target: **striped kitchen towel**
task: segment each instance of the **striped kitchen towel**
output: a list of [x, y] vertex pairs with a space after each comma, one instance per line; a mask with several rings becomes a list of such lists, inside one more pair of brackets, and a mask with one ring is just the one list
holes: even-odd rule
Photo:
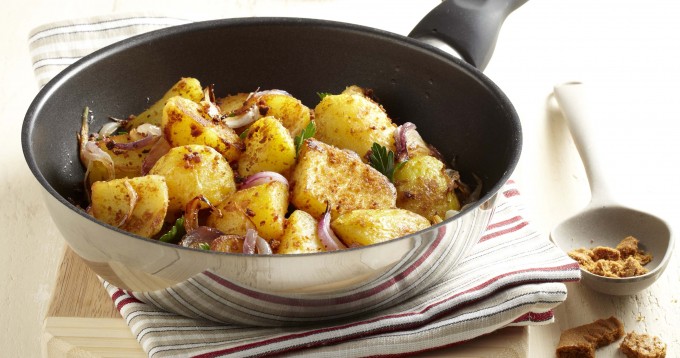
[[[578, 264], [533, 228], [526, 216], [516, 183], [511, 180], [500, 191], [492, 221], [483, 235], [457, 267], [448, 273], [436, 284], [409, 300], [381, 311], [368, 313], [354, 318], [314, 325], [269, 328], [216, 323], [170, 313], [142, 301], [107, 282], [103, 283], [136, 338], [150, 357], [213, 357], [230, 356], [305, 355], [317, 357], [356, 356], [390, 356], [427, 351], [467, 341], [507, 326], [542, 324], [553, 322], [553, 309], [566, 299], [567, 291], [564, 283], [581, 279]], [[81, 57], [105, 45], [135, 34], [187, 22], [186, 20], [146, 15], [113, 15], [48, 24], [35, 29], [29, 36], [30, 53], [38, 83], [42, 86], [61, 70]]]
[[305, 355], [317, 357], [342, 355], [350, 357], [369, 356], [389, 356], [428, 351], [466, 341], [510, 325], [533, 325], [553, 322], [553, 309], [566, 299], [567, 291], [563, 282], [576, 281], [581, 277], [578, 265], [550, 242], [545, 235], [539, 234], [525, 217], [516, 183], [511, 180], [501, 190], [494, 215], [486, 231], [467, 257], [437, 284], [412, 299], [385, 310], [368, 314], [349, 320], [321, 324], [314, 326], [269, 328], [219, 324], [169, 313], [142, 302], [118, 288], [105, 282], [105, 287], [135, 336], [150, 357], [213, 357], [232, 356]]

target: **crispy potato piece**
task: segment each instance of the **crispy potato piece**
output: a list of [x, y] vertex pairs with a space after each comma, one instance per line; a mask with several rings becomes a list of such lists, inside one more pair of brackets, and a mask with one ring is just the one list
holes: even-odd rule
[[280, 182], [270, 182], [237, 191], [222, 203], [216, 206], [217, 210], [213, 211], [207, 219], [207, 225], [216, 228], [221, 231], [228, 234], [245, 235], [247, 227], [255, 228], [261, 237], [269, 241], [280, 237], [283, 233], [283, 229], [289, 198], [288, 186]]
[[147, 145], [142, 147], [130, 149], [118, 149], [113, 147], [112, 143], [131, 143], [141, 138], [135, 137], [128, 133], [108, 136], [105, 140], [99, 140], [95, 142], [97, 146], [110, 155], [114, 165], [116, 178], [135, 177], [142, 175], [142, 164], [148, 153], [155, 141], [151, 142]]
[[287, 128], [292, 138], [300, 134], [311, 121], [311, 112], [309, 108], [302, 104], [302, 102], [294, 97], [281, 93], [272, 92], [260, 96], [259, 102], [267, 108], [265, 115], [274, 117], [280, 120], [283, 126]]
[[331, 222], [331, 227], [338, 237], [349, 247], [359, 245], [363, 246], [378, 243], [410, 234], [426, 228], [430, 226], [429, 220], [417, 214], [407, 210], [401, 209], [379, 209], [375, 210], [367, 209], [360, 209], [343, 214]]
[[285, 222], [283, 235], [280, 239], [280, 243], [276, 252], [278, 254], [294, 254], [307, 253], [322, 252], [326, 250], [317, 233], [317, 221], [309, 214], [301, 210], [295, 210]]
[[237, 235], [223, 235], [213, 240], [210, 244], [210, 250], [215, 251], [231, 253], [243, 253], [243, 249], [244, 237]]
[[297, 208], [306, 211], [317, 219], [326, 211], [327, 203], [331, 208], [331, 216], [334, 218], [343, 213], [358, 209], [371, 209], [394, 208], [396, 204], [396, 190], [389, 179], [370, 166], [366, 164], [355, 154], [321, 142], [312, 138], [305, 141], [300, 151], [298, 161], [291, 176], [291, 202]]
[[216, 103], [219, 108], [222, 115], [228, 115], [235, 111], [243, 106], [248, 99], [251, 93], [238, 93], [236, 94], [230, 95], [216, 99]]
[[266, 171], [273, 171], [287, 176], [295, 163], [296, 151], [293, 139], [287, 130], [278, 119], [268, 116], [258, 120], [251, 125], [244, 142], [245, 146], [245, 151], [238, 160], [238, 171], [241, 176], [246, 177], [259, 172]]
[[446, 210], [460, 210], [460, 204], [453, 190], [454, 183], [451, 177], [446, 174], [444, 164], [434, 156], [420, 155], [407, 161], [395, 171], [394, 182], [397, 192], [397, 207], [415, 212], [433, 221], [435, 215], [445, 217]]
[[230, 162], [237, 161], [244, 149], [242, 141], [236, 132], [219, 121], [215, 121], [207, 115], [203, 106], [190, 100], [177, 96], [168, 100], [162, 112], [161, 126], [165, 138], [171, 146], [178, 146], [192, 144], [200, 144], [214, 148]]
[[150, 170], [149, 174], [161, 175], [166, 178], [169, 194], [169, 210], [171, 219], [185, 209], [186, 204], [197, 196], [202, 195], [213, 205], [219, 204], [236, 191], [236, 187], [232, 170], [225, 158], [213, 148], [201, 145], [187, 145], [173, 148], [158, 160]]
[[167, 101], [172, 97], [179, 96], [190, 100], [194, 102], [198, 102], [202, 100], [204, 96], [203, 90], [199, 81], [194, 78], [182, 78], [168, 90], [161, 99], [156, 102], [149, 108], [135, 117], [126, 126], [127, 129], [134, 128], [144, 123], [149, 123], [158, 126], [162, 125], [161, 124], [162, 111]]
[[168, 207], [168, 189], [164, 177], [155, 175], [141, 177], [116, 179], [106, 182], [95, 182], [92, 187], [92, 193], [91, 212], [94, 217], [109, 224], [138, 235], [150, 238], [161, 230]]
[[217, 104], [220, 109], [220, 113], [226, 116], [225, 121], [230, 122], [229, 115], [243, 107], [248, 108], [255, 105], [259, 108], [259, 115], [264, 117], [269, 116], [277, 118], [289, 132], [293, 138], [302, 132], [312, 119], [311, 110], [307, 107], [299, 100], [283, 92], [279, 92], [275, 91], [269, 91], [250, 93], [240, 93], [224, 97], [217, 100]]
[[395, 150], [394, 134], [397, 127], [387, 115], [384, 109], [377, 103], [357, 90], [351, 90], [351, 88], [339, 95], [326, 95], [314, 109], [315, 119], [317, 129], [315, 137], [319, 140], [343, 149], [349, 149], [355, 152], [364, 159], [365, 155], [371, 148], [374, 142], [379, 144], [394, 152]]

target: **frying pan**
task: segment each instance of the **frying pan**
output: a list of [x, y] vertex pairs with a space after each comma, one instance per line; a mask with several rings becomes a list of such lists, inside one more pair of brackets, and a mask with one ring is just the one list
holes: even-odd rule
[[[201, 22], [159, 30], [122, 41], [88, 55], [59, 74], [40, 91], [28, 109], [22, 129], [22, 145], [27, 164], [43, 188], [47, 209], [70, 247], [103, 279], [133, 294], [137, 299], [179, 314], [222, 322], [266, 326], [310, 323], [347, 317], [389, 307], [408, 299], [432, 286], [442, 275], [455, 267], [479, 238], [492, 215], [497, 192], [509, 178], [519, 158], [521, 146], [521, 124], [510, 101], [495, 84], [480, 71], [489, 61], [502, 21], [526, 0], [447, 1], [437, 7], [406, 37], [368, 27], [330, 21], [289, 18], [242, 18]], [[139, 237], [94, 220], [78, 206], [84, 172], [79, 160], [76, 136], [85, 105], [95, 112], [91, 128], [99, 128], [109, 116], [124, 118], [149, 106], [149, 99], [159, 98], [180, 77], [197, 77], [203, 84], [214, 83], [219, 95], [263, 89], [284, 89], [312, 107], [318, 102], [317, 92], [336, 93], [353, 84], [372, 89], [395, 123], [414, 122], [422, 136], [441, 151], [442, 155], [473, 184], [473, 174], [481, 178], [483, 188], [480, 200], [449, 219], [420, 232], [379, 244], [334, 252], [298, 255], [251, 255], [218, 253], [185, 248]], [[453, 46], [465, 62], [437, 48]]]

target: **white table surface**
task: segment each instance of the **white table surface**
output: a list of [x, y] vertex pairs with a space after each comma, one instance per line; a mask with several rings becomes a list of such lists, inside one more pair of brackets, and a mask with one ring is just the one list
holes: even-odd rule
[[[549, 100], [553, 85], [567, 81], [580, 80], [596, 88], [603, 107], [610, 115], [601, 118], [612, 123], [611, 139], [601, 145], [612, 149], [611, 165], [619, 174], [616, 191], [622, 202], [655, 213], [670, 222], [677, 233], [680, 228], [680, 216], [675, 209], [680, 193], [677, 177], [680, 165], [680, 89], [680, 3], [676, 0], [531, 0], [506, 20], [495, 54], [485, 72], [510, 97], [523, 122], [524, 142], [522, 157], [514, 175], [519, 184], [534, 225], [544, 232], [586, 204], [589, 198], [587, 179], [563, 120]], [[0, 157], [0, 241], [0, 355], [10, 357], [35, 357], [41, 354], [41, 330], [64, 242], [44, 208], [38, 183], [33, 179], [25, 163], [20, 144], [20, 128], [25, 111], [38, 90], [34, 81], [26, 42], [30, 28], [49, 21], [107, 13], [145, 10], [196, 19], [250, 16], [289, 16], [324, 18], [368, 25], [405, 35], [440, 0], [295, 0], [279, 1], [249, 0], [159, 1], [111, 0], [91, 1], [4, 0], [0, 18], [2, 38], [0, 102], [0, 144], [3, 151]], [[623, 320], [628, 330], [636, 329], [661, 336], [669, 345], [669, 356], [680, 356], [680, 306], [679, 302], [680, 258], [677, 251], [667, 271], [655, 285], [635, 296], [613, 297], [597, 294], [577, 284], [568, 284], [569, 296], [566, 302], [557, 308], [555, 324], [530, 328], [530, 356], [552, 356], [561, 330], [613, 314]], [[622, 357], [613, 346], [601, 351], [603, 357]]]

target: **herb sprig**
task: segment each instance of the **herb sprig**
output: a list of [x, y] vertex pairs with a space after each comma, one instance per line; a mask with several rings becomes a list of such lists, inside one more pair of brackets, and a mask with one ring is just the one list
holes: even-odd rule
[[184, 221], [184, 217], [179, 217], [169, 231], [162, 235], [159, 239], [159, 241], [170, 243], [175, 243], [179, 242], [181, 238], [185, 235]]
[[369, 162], [371, 166], [380, 172], [388, 178], [393, 183], [394, 172], [405, 162], [399, 163], [395, 163], [395, 156], [394, 152], [379, 144], [374, 142], [371, 149], [369, 157]]
[[316, 132], [316, 128], [315, 123], [314, 121], [310, 121], [308, 125], [304, 128], [302, 132], [294, 138], [294, 143], [296, 151], [296, 156], [298, 155], [305, 140], [314, 136]]

